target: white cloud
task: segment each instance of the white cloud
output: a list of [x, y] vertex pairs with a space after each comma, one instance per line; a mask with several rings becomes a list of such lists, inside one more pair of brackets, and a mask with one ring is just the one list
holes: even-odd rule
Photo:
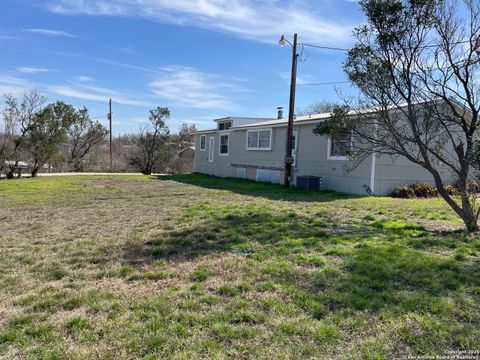
[[73, 80], [79, 82], [93, 82], [96, 80], [93, 78], [88, 76], [82, 75], [80, 75], [75, 77], [74, 76]]
[[29, 89], [35, 88], [35, 84], [25, 79], [13, 76], [7, 75], [0, 75], [0, 96], [7, 94], [19, 95], [26, 91], [31, 90]]
[[43, 35], [54, 37], [62, 37], [77, 38], [79, 37], [75, 35], [65, 31], [56, 30], [48, 29], [34, 28], [31, 28], [23, 30], [26, 32]]
[[163, 68], [164, 74], [153, 81], [149, 85], [154, 95], [160, 98], [168, 100], [177, 105], [199, 109], [231, 110], [235, 108], [233, 101], [236, 96], [245, 90], [236, 85], [234, 79], [227, 79], [214, 74], [204, 73], [196, 69], [190, 67], [172, 66]]
[[67, 84], [49, 85], [46, 86], [46, 90], [51, 93], [61, 96], [66, 97], [97, 102], [108, 102], [110, 98], [114, 99], [118, 104], [146, 107], [153, 105], [148, 101], [138, 99], [133, 96], [114, 90], [89, 84], [81, 83], [71, 82]]
[[16, 37], [4, 35], [0, 35], [0, 40], [15, 40], [18, 38]]
[[332, 21], [334, 8], [327, 15], [315, 9], [312, 3], [291, 0], [287, 2], [283, 2], [268, 0], [259, 1], [249, 0], [129, 0], [50, 0], [47, 6], [49, 10], [55, 13], [68, 15], [73, 14], [143, 17], [153, 21], [184, 26], [194, 26], [234, 34], [242, 37], [271, 43], [276, 42], [282, 33], [289, 34], [297, 32], [301, 35], [301, 40], [305, 42], [320, 42], [330, 44], [349, 41], [351, 31], [356, 24], [346, 21]]
[[35, 74], [40, 73], [53, 72], [56, 70], [51, 69], [35, 67], [25, 66], [21, 66], [23, 67], [18, 67], [16, 70], [21, 73]]
[[65, 56], [73, 57], [83, 59], [97, 61], [106, 64], [122, 67], [128, 69], [140, 71], [148, 73], [157, 74], [162, 74], [162, 71], [157, 69], [136, 65], [131, 64], [117, 61], [98, 57], [84, 55], [75, 53], [60, 51], [55, 51], [55, 53]]
[[134, 95], [124, 92], [94, 85], [89, 82], [77, 82], [73, 81], [60, 84], [51, 84], [35, 82], [19, 77], [14, 76], [7, 74], [0, 74], [0, 96], [7, 94], [20, 95], [25, 92], [35, 88], [41, 93], [47, 95], [52, 98], [63, 97], [105, 103], [107, 103], [111, 97], [115, 102], [119, 104], [143, 107], [150, 107], [155, 105], [151, 102], [143, 99], [149, 96], [144, 93], [143, 98], [139, 98], [139, 94]]
[[[302, 85], [313, 82], [312, 81], [312, 77], [310, 74], [300, 75], [297, 74], [297, 76], [296, 81], [297, 85]], [[286, 72], [282, 72], [281, 74], [280, 72], [280, 76], [283, 80], [288, 81], [289, 84], [291, 80], [291, 74]]]

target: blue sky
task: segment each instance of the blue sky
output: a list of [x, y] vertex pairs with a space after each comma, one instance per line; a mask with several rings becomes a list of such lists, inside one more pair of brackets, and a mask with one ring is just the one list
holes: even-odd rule
[[[93, 118], [105, 121], [110, 96], [114, 99], [114, 134], [137, 132], [140, 123], [147, 118], [149, 109], [159, 106], [168, 106], [172, 114], [169, 125], [174, 132], [182, 122], [195, 123], [199, 129], [212, 127], [212, 119], [225, 116], [245, 116], [274, 117], [278, 106], [288, 107], [291, 49], [278, 47], [278, 40], [283, 32], [290, 40], [294, 32], [299, 32], [299, 42], [349, 48], [353, 44], [352, 29], [364, 21], [356, 0], [86, 0], [0, 0], [0, 93], [20, 94], [27, 89], [36, 88], [51, 101], [62, 100], [75, 105], [88, 107]], [[345, 55], [341, 52], [306, 48], [298, 73], [297, 110], [321, 100], [338, 100], [337, 91], [348, 96], [356, 91], [348, 84], [315, 86], [305, 85], [310, 83], [346, 81], [341, 65]]]

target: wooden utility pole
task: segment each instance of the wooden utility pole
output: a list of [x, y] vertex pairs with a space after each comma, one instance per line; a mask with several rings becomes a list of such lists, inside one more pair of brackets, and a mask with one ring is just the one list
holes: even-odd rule
[[109, 102], [109, 116], [108, 114], [109, 122], [109, 146], [110, 164], [110, 170], [113, 170], [113, 166], [112, 147], [112, 100], [110, 97]]
[[290, 89], [289, 114], [288, 120], [287, 133], [286, 147], [285, 166], [284, 185], [288, 188], [290, 186], [292, 166], [293, 162], [292, 151], [293, 129], [294, 115], [295, 101], [296, 85], [297, 63], [298, 58], [297, 49], [297, 32], [294, 35], [292, 58], [291, 80]]

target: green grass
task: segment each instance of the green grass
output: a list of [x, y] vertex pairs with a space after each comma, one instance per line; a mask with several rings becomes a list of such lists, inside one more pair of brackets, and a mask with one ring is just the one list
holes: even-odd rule
[[331, 192], [312, 192], [236, 179], [222, 179], [198, 175], [163, 177], [61, 177], [0, 181], [0, 342], [0, 358], [55, 359], [190, 359], [194, 358], [283, 359], [384, 359], [403, 358], [407, 355], [444, 355], [446, 351], [477, 350], [480, 337], [480, 242], [478, 235], [467, 235], [462, 230], [462, 224], [440, 199], [412, 200], [361, 197]]

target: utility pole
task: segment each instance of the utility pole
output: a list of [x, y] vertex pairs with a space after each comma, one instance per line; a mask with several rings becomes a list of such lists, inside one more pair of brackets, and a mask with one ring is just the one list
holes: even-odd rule
[[112, 147], [112, 100], [110, 97], [109, 102], [109, 116], [108, 114], [109, 122], [109, 145], [110, 163], [110, 168], [111, 172], [113, 168]]
[[284, 184], [287, 189], [290, 185], [291, 177], [291, 173], [293, 161], [292, 152], [293, 128], [295, 105], [296, 80], [298, 55], [297, 52], [297, 33], [295, 33], [294, 36], [292, 48], [293, 49], [292, 56], [291, 82], [290, 87], [289, 113], [287, 131], [286, 150], [285, 163], [285, 167]]

